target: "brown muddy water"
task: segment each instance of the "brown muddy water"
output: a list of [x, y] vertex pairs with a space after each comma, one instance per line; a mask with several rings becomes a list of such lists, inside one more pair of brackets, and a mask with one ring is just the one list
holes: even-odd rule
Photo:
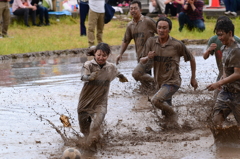
[[[155, 110], [148, 101], [148, 96], [139, 89], [139, 83], [135, 82], [131, 75], [132, 70], [137, 65], [136, 61], [134, 51], [128, 50], [124, 55], [123, 61], [116, 67], [129, 78], [129, 83], [120, 83], [117, 79], [112, 82], [109, 95], [108, 110], [103, 127], [103, 135], [102, 142], [98, 148], [98, 152], [94, 154], [87, 153], [77, 146], [77, 140], [76, 134], [81, 136], [79, 129], [77, 118], [77, 107], [79, 94], [83, 85], [80, 79], [80, 71], [83, 64], [88, 58], [83, 55], [70, 55], [58, 57], [21, 59], [0, 61], [0, 120], [1, 124], [0, 135], [0, 158], [5, 159], [59, 159], [63, 151], [69, 147], [75, 147], [83, 154], [82, 158], [107, 159], [105, 158], [122, 159], [224, 159], [235, 159], [240, 158], [240, 146], [231, 144], [216, 146], [213, 136], [208, 126], [208, 118], [213, 105], [213, 93], [203, 90], [207, 85], [215, 81], [218, 73], [214, 56], [205, 61], [201, 56], [195, 56], [197, 65], [197, 79], [200, 87], [195, 91], [189, 86], [190, 78], [190, 62], [186, 63], [182, 60], [180, 65], [182, 77], [182, 85], [179, 91], [174, 95], [173, 100], [174, 109], [179, 113], [179, 124], [183, 127], [179, 130], [167, 130], [162, 128], [161, 124], [164, 120], [159, 110]], [[70, 117], [72, 128], [64, 128], [59, 118], [62, 113]], [[109, 62], [115, 62], [116, 52], [109, 58]], [[187, 46], [193, 48], [199, 47], [204, 52], [205, 46]], [[234, 122], [234, 120], [231, 116], [228, 120], [229, 123]], [[62, 131], [62, 136], [58, 133]]]

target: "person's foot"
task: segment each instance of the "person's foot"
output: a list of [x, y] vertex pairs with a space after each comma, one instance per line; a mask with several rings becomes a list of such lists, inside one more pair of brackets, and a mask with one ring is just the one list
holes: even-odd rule
[[37, 26], [39, 27], [44, 26], [44, 23], [39, 23]]
[[26, 27], [30, 27], [29, 24], [25, 24]]
[[179, 32], [182, 32], [183, 27], [179, 27]]
[[228, 11], [224, 12], [224, 14], [228, 15], [232, 12], [231, 11]]
[[32, 25], [34, 26], [41, 27], [39, 25], [35, 24]]
[[50, 23], [46, 23], [45, 26], [50, 26]]
[[6, 34], [6, 35], [1, 36], [4, 38], [13, 38], [13, 37]]
[[237, 13], [235, 12], [230, 12], [231, 15], [236, 16], [237, 16]]
[[0, 39], [3, 38], [0, 34]]

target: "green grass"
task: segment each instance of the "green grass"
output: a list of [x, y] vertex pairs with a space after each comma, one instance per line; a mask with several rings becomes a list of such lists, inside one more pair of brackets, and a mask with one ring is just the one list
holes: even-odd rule
[[[58, 23], [55, 18], [51, 18], [51, 26], [37, 27], [32, 27], [28, 28], [23, 25], [22, 21], [14, 21], [10, 26], [8, 31], [9, 35], [15, 38], [4, 38], [0, 39], [0, 55], [14, 54], [45, 51], [60, 50], [79, 48], [88, 48], [88, 40], [86, 36], [80, 36], [80, 26], [78, 17], [75, 19], [71, 17], [62, 17]], [[181, 33], [178, 30], [178, 23], [177, 19], [172, 19], [173, 27], [170, 35], [180, 40], [185, 39], [207, 39], [214, 35], [213, 30], [216, 20], [217, 19], [205, 19], [206, 30], [201, 33], [195, 31], [191, 32], [184, 29]], [[112, 20], [111, 22], [105, 25], [104, 29], [103, 40], [110, 45], [121, 45], [127, 22], [118, 20]], [[240, 25], [239, 17], [235, 19], [232, 19], [234, 24], [235, 24], [235, 28]], [[235, 35], [240, 35], [240, 29], [235, 29]], [[133, 40], [131, 43], [133, 44]], [[87, 27], [87, 21], [86, 24]]]

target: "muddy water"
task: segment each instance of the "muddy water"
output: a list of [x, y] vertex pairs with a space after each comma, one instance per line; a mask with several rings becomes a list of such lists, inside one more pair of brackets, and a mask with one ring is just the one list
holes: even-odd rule
[[[112, 158], [120, 159], [124, 158], [133, 159], [142, 159], [149, 158], [156, 159], [160, 158], [165, 159], [191, 159], [240, 158], [239, 149], [237, 146], [217, 147], [214, 144], [214, 140], [211, 132], [207, 127], [207, 119], [213, 103], [212, 98], [213, 94], [203, 89], [209, 84], [215, 81], [218, 72], [216, 66], [215, 58], [211, 57], [206, 61], [200, 56], [196, 56], [197, 70], [197, 78], [199, 83], [199, 87], [197, 91], [193, 91], [189, 85], [190, 77], [189, 79], [190, 71], [189, 63], [181, 62], [182, 86], [180, 90], [174, 95], [173, 100], [174, 109], [179, 113], [179, 122], [182, 128], [181, 130], [166, 130], [161, 127], [161, 123], [164, 121], [160, 111], [154, 109], [148, 101], [148, 95], [142, 93], [139, 88], [139, 83], [136, 83], [131, 76], [131, 71], [136, 65], [135, 52], [130, 50], [124, 54], [123, 62], [117, 66], [121, 72], [129, 78], [129, 83], [120, 83], [117, 79], [112, 82], [109, 95], [108, 112], [105, 119], [104, 128], [104, 143], [99, 149], [98, 153], [85, 155], [85, 158], [95, 158], [99, 159]], [[44, 58], [24, 59], [4, 61], [0, 62], [0, 120], [1, 124], [0, 135], [0, 158], [7, 159], [36, 159], [38, 158], [55, 159], [60, 157], [64, 149], [68, 147], [75, 147], [74, 142], [66, 144], [61, 137], [45, 118], [55, 125], [57, 129], [63, 132], [70, 138], [76, 137], [72, 134], [72, 129], [64, 128], [59, 119], [61, 113], [69, 116], [74, 130], [79, 131], [76, 111], [79, 94], [83, 84], [80, 80], [80, 70], [82, 65], [88, 58], [84, 56], [76, 55], [68, 55], [68, 56]], [[117, 54], [113, 54], [108, 60], [113, 63]], [[200, 46], [201, 49], [206, 46]]]

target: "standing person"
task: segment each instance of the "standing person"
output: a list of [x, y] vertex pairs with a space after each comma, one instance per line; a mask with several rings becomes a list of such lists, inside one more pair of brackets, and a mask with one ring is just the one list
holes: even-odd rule
[[0, 38], [7, 37], [9, 37], [7, 33], [9, 24], [10, 24], [10, 16], [9, 1], [11, 0], [0, 0]]
[[214, 31], [223, 45], [221, 49], [223, 56], [222, 55], [223, 71], [223, 78], [218, 81], [207, 86], [207, 88], [210, 92], [216, 89], [221, 89], [220, 93], [218, 94], [216, 102], [212, 113], [213, 115], [212, 119], [215, 127], [222, 127], [223, 122], [231, 112], [232, 112], [239, 126], [240, 126], [240, 70], [240, 44], [235, 41], [233, 35], [234, 37], [234, 24], [230, 21], [219, 21], [215, 27]]
[[120, 59], [121, 60], [124, 53], [132, 39], [133, 39], [135, 43], [135, 49], [138, 62], [143, 49], [145, 43], [149, 37], [153, 37], [155, 32], [156, 33], [157, 33], [156, 24], [156, 22], [150, 18], [142, 15], [141, 12], [141, 2], [139, 1], [132, 1], [130, 5], [130, 14], [132, 15], [133, 19], [133, 20], [128, 23], [123, 40], [120, 51], [120, 53], [117, 58], [116, 60], [116, 64], [119, 64]]
[[164, 0], [151, 0], [152, 4], [154, 4], [154, 7], [157, 7], [159, 12], [159, 14], [164, 14], [165, 12], [165, 5]]
[[205, 26], [203, 16], [203, 10], [204, 2], [201, 0], [186, 0], [184, 5], [183, 8], [182, 12], [180, 12], [178, 17], [179, 25], [179, 31], [181, 32], [185, 24], [186, 24], [188, 29], [191, 30], [192, 30], [195, 28], [199, 31], [201, 32], [205, 30]]
[[81, 91], [78, 106], [78, 118], [81, 132], [84, 134], [87, 140], [86, 141], [87, 146], [90, 146], [98, 138], [100, 127], [104, 119], [107, 112], [107, 105], [110, 82], [116, 78], [114, 77], [118, 77], [120, 82], [128, 82], [127, 78], [122, 75], [112, 63], [107, 62], [107, 58], [109, 57], [111, 51], [109, 45], [105, 43], [99, 43], [94, 50], [90, 50], [88, 53], [89, 56], [94, 56], [93, 60], [85, 62], [82, 69], [82, 75], [81, 80], [85, 82], [83, 87]]
[[95, 36], [95, 28], [97, 28], [97, 33], [96, 35], [98, 43], [99, 43], [103, 42], [102, 37], [103, 35], [104, 23], [105, 7], [104, 9], [105, 1], [106, 0], [89, 0], [89, 7], [88, 24], [88, 34], [87, 32], [89, 47], [94, 46]]
[[80, 18], [80, 36], [85, 36], [87, 35], [85, 23], [86, 18], [89, 11], [89, 9], [88, 0], [82, 0], [78, 1], [79, 6], [80, 6], [79, 10]]
[[[158, 36], [152, 37], [148, 39], [145, 45], [143, 53], [139, 65], [143, 65], [141, 66], [145, 68], [145, 64], [152, 64], [154, 71], [154, 79], [157, 85], [158, 91], [152, 98], [151, 101], [152, 105], [159, 109], [163, 111], [168, 123], [167, 127], [173, 127], [178, 126], [177, 119], [177, 115], [171, 106], [171, 101], [174, 94], [179, 88], [181, 84], [181, 80], [180, 73], [179, 69], [180, 57], [184, 57], [184, 61], [190, 61], [191, 71], [191, 84], [195, 90], [198, 86], [195, 76], [196, 66], [195, 59], [183, 43], [170, 36], [169, 34], [172, 28], [172, 24], [171, 20], [165, 17], [161, 17], [157, 22], [157, 26]], [[138, 65], [135, 69], [139, 69]]]
[[30, 27], [28, 23], [29, 15], [30, 14], [32, 18], [32, 24], [33, 26], [37, 26], [36, 21], [36, 10], [37, 10], [36, 6], [32, 6], [30, 2], [31, 1], [25, 0], [14, 0], [13, 4], [12, 5], [12, 10], [14, 15], [22, 15], [24, 16], [24, 20], [25, 26]]
[[[32, 0], [31, 5], [36, 6], [37, 10], [36, 11], [37, 16], [39, 13], [39, 17], [40, 23], [39, 22], [38, 26], [42, 26], [44, 25], [48, 26], [50, 25], [49, 21], [49, 17], [48, 10], [47, 8], [41, 5], [39, 5], [40, 0]], [[45, 25], [44, 23], [43, 16], [45, 19]]]
[[224, 15], [230, 15], [237, 16], [236, 9], [236, 8], [238, 8], [233, 5], [238, 5], [233, 1], [235, 0], [223, 0], [226, 10], [224, 13], [226, 14]]
[[[221, 48], [223, 44], [222, 43], [219, 39], [217, 35], [213, 35], [208, 41], [207, 49], [205, 53], [204, 51], [203, 57], [205, 60], [209, 58], [209, 55], [213, 55], [214, 53], [216, 61], [219, 72], [217, 79], [217, 81], [219, 81], [223, 74], [222, 56], [222, 52], [220, 48]], [[232, 21], [226, 16], [221, 16], [217, 19], [216, 26], [219, 21]], [[240, 42], [240, 38], [234, 35], [233, 37], [239, 44]], [[216, 98], [219, 91], [217, 88], [214, 92], [214, 98]]]

